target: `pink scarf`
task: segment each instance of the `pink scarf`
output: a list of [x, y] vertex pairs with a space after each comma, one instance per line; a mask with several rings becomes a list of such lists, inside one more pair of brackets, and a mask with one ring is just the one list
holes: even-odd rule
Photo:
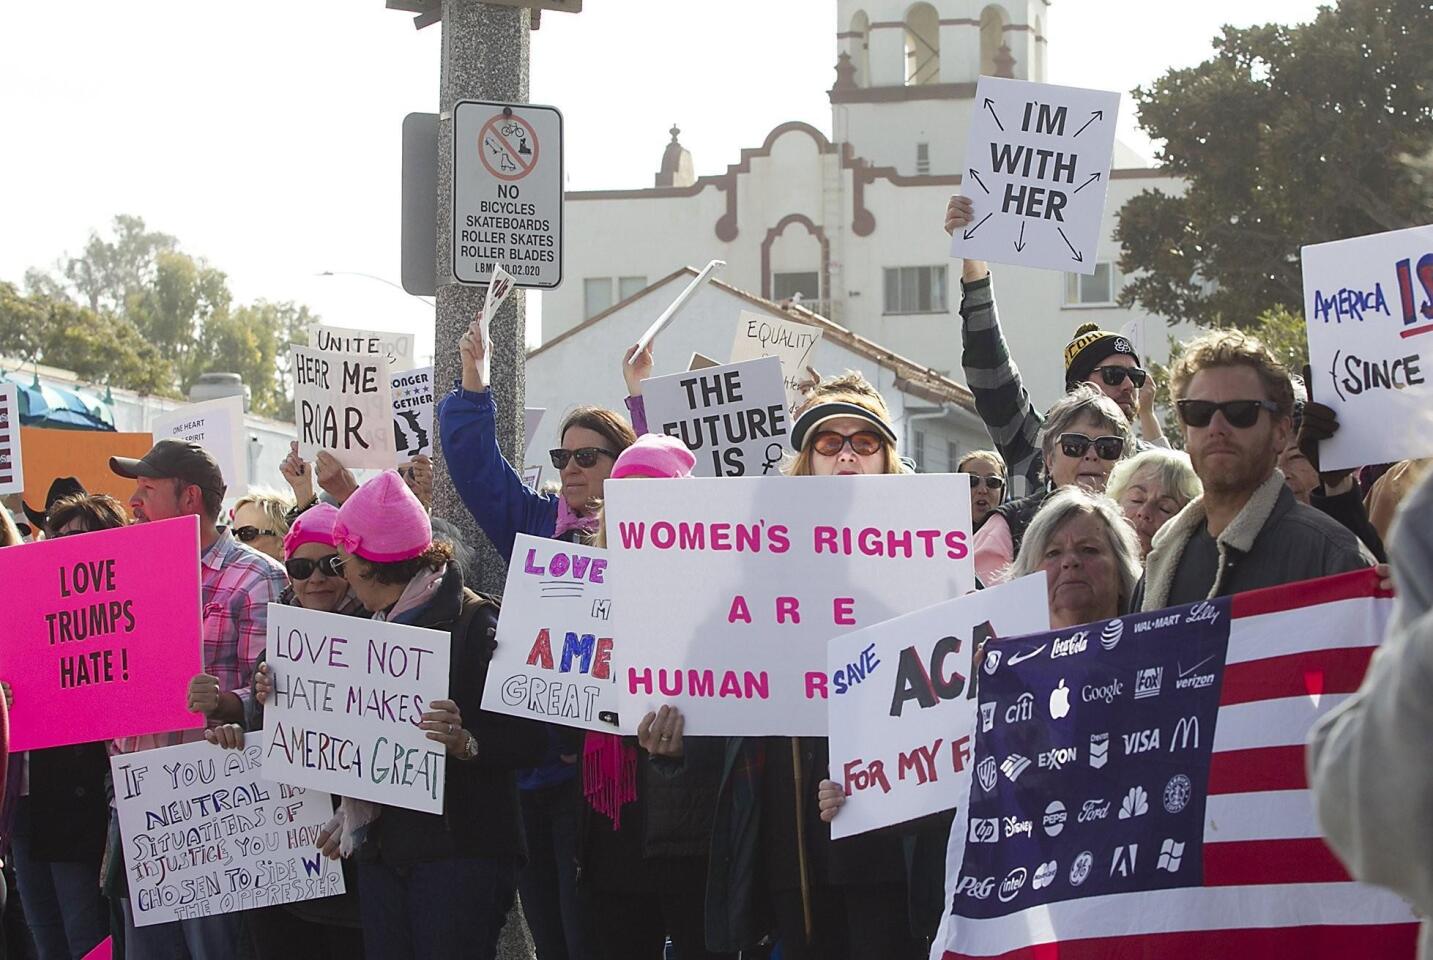
[[591, 806], [612, 821], [614, 830], [621, 830], [620, 818], [622, 806], [635, 800], [637, 795], [636, 772], [638, 758], [637, 751], [624, 743], [618, 735], [590, 731], [585, 735], [583, 765], [584, 795]]
[[591, 516], [584, 516], [574, 513], [565, 499], [559, 494], [556, 527], [552, 538], [557, 539], [572, 530], [578, 530], [589, 535], [595, 533], [598, 527], [598, 519], [595, 515]]

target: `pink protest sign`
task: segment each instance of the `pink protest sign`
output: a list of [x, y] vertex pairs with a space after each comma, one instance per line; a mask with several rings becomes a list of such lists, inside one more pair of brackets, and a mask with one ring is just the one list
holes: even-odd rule
[[112, 938], [106, 938], [91, 951], [84, 956], [83, 960], [111, 960], [113, 953], [113, 943]]
[[185, 693], [189, 679], [201, 671], [198, 518], [193, 516], [0, 549], [0, 579], [7, 587], [0, 605], [6, 636], [0, 647], [0, 677], [13, 688], [13, 705], [10, 710], [11, 750], [16, 751], [203, 727], [203, 716], [186, 710]]

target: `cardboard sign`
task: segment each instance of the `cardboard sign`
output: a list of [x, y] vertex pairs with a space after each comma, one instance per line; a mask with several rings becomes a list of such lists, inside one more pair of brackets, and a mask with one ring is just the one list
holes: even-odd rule
[[1311, 397], [1337, 411], [1340, 430], [1320, 447], [1320, 467], [1331, 470], [1433, 455], [1433, 336], [1433, 246], [1433, 225], [1308, 246], [1302, 248], [1305, 313], [1312, 376]]
[[1120, 94], [1109, 92], [981, 76], [977, 86], [962, 191], [973, 203], [974, 221], [951, 237], [951, 256], [1086, 274], [1095, 273], [1105, 193], [1111, 164]]
[[113, 456], [140, 458], [153, 446], [152, 434], [20, 427], [21, 445], [24, 451], [23, 466], [25, 488], [29, 505], [36, 510], [44, 509], [44, 498], [51, 482], [58, 477], [75, 476], [90, 494], [109, 494], [125, 505], [136, 488], [136, 481], [118, 476], [109, 469], [109, 458]]
[[153, 428], [153, 440], [176, 439], [192, 441], [212, 455], [218, 463], [227, 486], [226, 495], [233, 497], [244, 493], [249, 485], [247, 448], [242, 397], [232, 396], [191, 404], [155, 417]]
[[378, 357], [384, 360], [390, 373], [411, 369], [415, 362], [413, 334], [388, 331], [378, 331], [320, 325], [310, 328], [308, 346], [326, 353], [349, 354]]
[[274, 696], [265, 708], [263, 758], [267, 775], [273, 780], [430, 813], [442, 813], [446, 751], [417, 727], [430, 701], [447, 698], [451, 639], [446, 632], [269, 604], [267, 661], [274, 675]]
[[696, 735], [822, 735], [826, 734], [827, 642], [833, 637], [969, 592], [975, 584], [972, 560], [969, 485], [964, 474], [608, 481], [604, 489], [613, 594], [614, 635], [623, 639], [625, 666], [620, 672], [622, 728], [634, 731], [636, 719], [663, 704], [677, 704], [686, 716], [686, 732]]
[[400, 459], [410, 459], [418, 455], [433, 455], [433, 428], [434, 400], [433, 367], [429, 366], [393, 374], [391, 382], [395, 452]]
[[14, 752], [114, 738], [203, 728], [204, 717], [186, 710], [186, 689], [191, 678], [202, 671], [198, 518], [191, 516], [0, 549], [0, 580], [7, 584], [3, 607], [8, 639], [0, 647], [0, 676], [12, 686], [14, 703], [10, 710], [10, 749]]
[[777, 475], [786, 450], [789, 425], [780, 361], [775, 356], [648, 379], [641, 385], [651, 430], [679, 438], [696, 457], [693, 475], [705, 477]]
[[11, 383], [0, 384], [0, 496], [23, 492], [24, 480], [18, 396], [18, 385]]
[[786, 393], [788, 410], [794, 411], [805, 397], [798, 385], [806, 376], [806, 369], [822, 336], [823, 331], [810, 325], [743, 310], [739, 316], [731, 360], [737, 362], [764, 356], [775, 356], [780, 359]]
[[202, 742], [111, 756], [115, 801], [135, 926], [139, 927], [337, 895], [346, 892], [340, 864], [323, 856], [316, 846], [317, 835], [334, 814], [331, 795], [265, 780], [260, 733], [248, 733], [243, 749], [233, 750]]
[[345, 467], [387, 469], [397, 465], [390, 366], [378, 356], [327, 352], [320, 349], [293, 346], [294, 392], [300, 456], [312, 462], [319, 450], [329, 450]]
[[589, 730], [617, 733], [618, 689], [616, 682], [620, 667], [611, 626], [611, 589], [607, 575], [607, 550], [518, 533], [504, 591], [505, 616], [499, 620], [496, 649], [487, 676], [483, 705], [485, 710]]
[[[1042, 572], [989, 589], [976, 592], [834, 638], [828, 644], [830, 769], [832, 779], [842, 785], [848, 799], [831, 825], [833, 839], [849, 836], [954, 808], [968, 797], [976, 731], [976, 650], [989, 639], [1049, 631], [1046, 575]], [[994, 715], [987, 709], [980, 721], [991, 723]]]

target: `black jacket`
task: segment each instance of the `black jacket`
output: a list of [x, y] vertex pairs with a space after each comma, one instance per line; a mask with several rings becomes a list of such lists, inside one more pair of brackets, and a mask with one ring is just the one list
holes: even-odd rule
[[[31, 858], [41, 862], [75, 862], [99, 864], [105, 849], [109, 815], [104, 780], [109, 770], [108, 754], [103, 741], [32, 751], [29, 755]], [[18, 765], [12, 765], [10, 775], [19, 778]]]
[[1008, 501], [993, 509], [990, 515], [999, 514], [1004, 518], [1010, 531], [1012, 543], [1012, 559], [1019, 554], [1024, 535], [1040, 508], [1049, 497], [1052, 491], [1043, 490], [1020, 499]]

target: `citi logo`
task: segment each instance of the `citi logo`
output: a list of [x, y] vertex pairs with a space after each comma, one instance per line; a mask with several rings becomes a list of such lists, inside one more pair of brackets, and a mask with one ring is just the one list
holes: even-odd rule
[[1122, 681], [1116, 679], [1108, 683], [1097, 686], [1087, 684], [1082, 689], [1081, 695], [1082, 701], [1088, 703], [1098, 701], [1110, 704], [1121, 695], [1124, 689]]
[[1065, 764], [1075, 762], [1077, 758], [1077, 749], [1073, 747], [1058, 747], [1040, 754], [1038, 764], [1040, 769], [1060, 770]]
[[1178, 749], [1198, 748], [1200, 743], [1199, 724], [1199, 717], [1191, 715], [1180, 719], [1177, 723], [1172, 734], [1168, 747], [1169, 752], [1173, 752]]
[[1007, 725], [1032, 719], [1034, 695], [1028, 692], [1019, 695], [1016, 701], [1007, 710], [1004, 718]]
[[1014, 899], [1023, 887], [1028, 876], [1028, 870], [1022, 866], [1011, 871], [1001, 883], [998, 897], [1001, 902], [1007, 903]]
[[1088, 648], [1088, 631], [1081, 631], [1066, 639], [1057, 639], [1053, 642], [1050, 655], [1051, 659], [1082, 653]]
[[1125, 756], [1129, 756], [1158, 749], [1160, 745], [1160, 728], [1154, 728], [1122, 735]]

